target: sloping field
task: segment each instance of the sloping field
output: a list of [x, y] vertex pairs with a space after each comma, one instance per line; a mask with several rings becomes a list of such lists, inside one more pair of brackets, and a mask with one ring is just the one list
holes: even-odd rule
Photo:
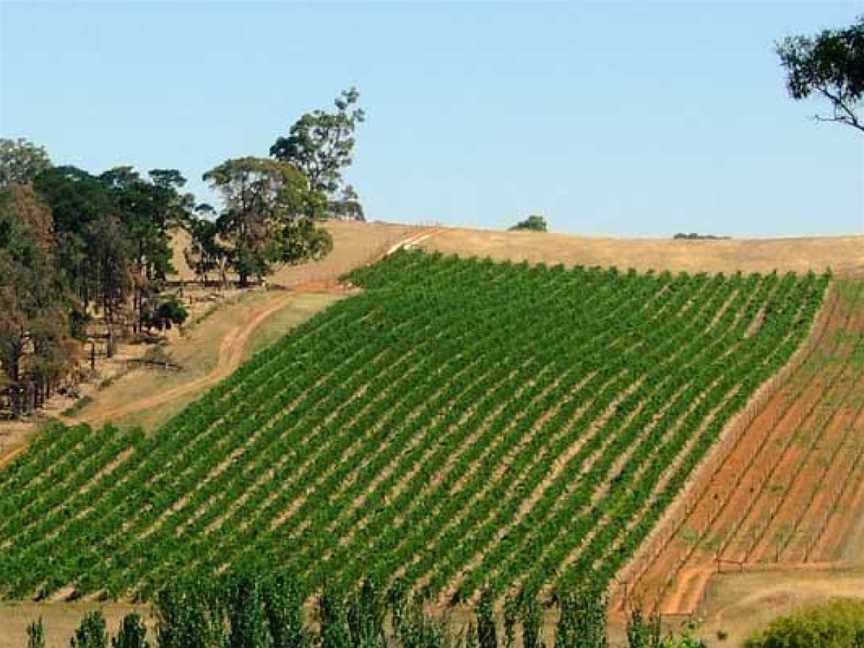
[[781, 566], [841, 564], [863, 560], [860, 521], [864, 508], [864, 296], [864, 282], [839, 281], [833, 285], [816, 332], [797, 365], [745, 423], [728, 436], [728, 445], [710, 465], [703, 466], [684, 505], [683, 514], [671, 521], [660, 545], [644, 548], [640, 568], [635, 569], [630, 591], [669, 614], [689, 614], [697, 609], [710, 577], [717, 571], [739, 571], [753, 565], [775, 564]]
[[399, 576], [415, 588], [465, 598], [487, 583], [499, 593], [514, 587], [533, 589], [591, 581], [604, 586], [635, 551], [732, 417], [766, 379], [784, 366], [808, 333], [829, 279], [826, 275], [678, 275], [459, 260], [416, 252], [400, 252], [351, 276], [366, 292], [336, 303], [251, 360], [151, 436], [79, 428], [52, 430], [0, 473], [0, 586], [6, 597], [101, 592], [117, 597], [140, 592], [182, 572], [215, 572], [230, 566], [290, 565], [307, 588], [323, 582], [346, 586], [369, 574], [384, 582]]
[[819, 273], [830, 267], [835, 276], [864, 278], [864, 236], [809, 237], [803, 238], [704, 240], [634, 239], [591, 237], [553, 233], [494, 231], [457, 228], [445, 228], [420, 244], [425, 249], [468, 257], [489, 257], [495, 260], [537, 263], [631, 268], [641, 271], [704, 272], [789, 272], [804, 273], [808, 271]]

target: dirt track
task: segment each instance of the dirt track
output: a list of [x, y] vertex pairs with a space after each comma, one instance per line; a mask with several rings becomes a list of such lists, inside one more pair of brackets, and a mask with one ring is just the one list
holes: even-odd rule
[[[338, 277], [345, 269], [340, 268], [337, 274], [331, 273], [327, 276], [298, 285], [289, 292], [275, 292], [273, 298], [268, 300], [262, 309], [254, 313], [251, 318], [240, 323], [229, 331], [223, 339], [219, 348], [217, 365], [208, 375], [165, 391], [130, 403], [108, 409], [88, 408], [87, 412], [80, 417], [73, 419], [60, 419], [71, 424], [81, 422], [98, 424], [117, 419], [132, 413], [154, 408], [183, 396], [200, 392], [227, 377], [241, 365], [248, 342], [255, 331], [266, 319], [285, 307], [299, 294], [311, 292], [345, 292], [338, 282]], [[365, 258], [362, 262], [369, 263], [404, 246], [410, 246], [416, 239], [429, 237], [435, 231], [425, 232], [420, 231], [400, 240], [386, 248], [386, 252], [376, 254], [371, 258]]]
[[[106, 401], [98, 397], [78, 415], [73, 417], [56, 416], [63, 422], [70, 425], [79, 423], [100, 424], [136, 413], [156, 408], [178, 399], [199, 393], [228, 376], [240, 366], [250, 339], [261, 324], [288, 305], [299, 295], [309, 293], [345, 292], [338, 282], [339, 276], [355, 267], [373, 262], [403, 246], [409, 246], [436, 233], [436, 228], [384, 225], [380, 226], [351, 223], [336, 223], [334, 238], [342, 251], [340, 255], [307, 265], [287, 268], [276, 274], [274, 284], [292, 287], [289, 291], [275, 290], [268, 293], [268, 298], [248, 313], [225, 334], [220, 344], [215, 367], [205, 375], [168, 389], [143, 398], [121, 403]], [[24, 440], [0, 458], [0, 468], [26, 450], [28, 443]], [[190, 279], [184, 265], [178, 267], [181, 278]]]
[[229, 375], [239, 367], [243, 359], [243, 353], [249, 339], [259, 325], [270, 316], [286, 306], [295, 295], [291, 293], [282, 293], [276, 295], [263, 310], [256, 313], [252, 319], [233, 328], [222, 341], [219, 350], [217, 366], [206, 376], [149, 397], [123, 405], [106, 409], [99, 409], [97, 404], [80, 417], [74, 418], [59, 417], [68, 424], [83, 423], [96, 424], [118, 419], [132, 413], [156, 407], [180, 397], [206, 389]]

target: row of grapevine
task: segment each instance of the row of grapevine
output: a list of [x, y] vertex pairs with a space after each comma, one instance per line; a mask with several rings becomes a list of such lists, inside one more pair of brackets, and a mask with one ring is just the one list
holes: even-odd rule
[[672, 274], [490, 262], [403, 251], [349, 276], [365, 292], [337, 303], [261, 353], [150, 436], [113, 429], [54, 428], [0, 474], [0, 588], [7, 597], [47, 596], [70, 585], [76, 594], [152, 596], [163, 582], [180, 574], [214, 574], [230, 569], [290, 568], [306, 592], [328, 584], [349, 591], [366, 575], [387, 586], [398, 581], [415, 590], [466, 600], [487, 589], [497, 598], [518, 587], [536, 593], [547, 587], [573, 589], [587, 583], [601, 592], [646, 536], [733, 415], [762, 382], [783, 365], [809, 331], [829, 276]]

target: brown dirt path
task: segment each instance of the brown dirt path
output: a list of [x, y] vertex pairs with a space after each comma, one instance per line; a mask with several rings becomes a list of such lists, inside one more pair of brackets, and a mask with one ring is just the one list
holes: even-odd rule
[[[101, 411], [91, 407], [80, 418], [70, 419], [60, 417], [66, 423], [86, 422], [92, 424], [98, 424], [117, 419], [132, 413], [153, 408], [186, 395], [199, 392], [215, 384], [233, 373], [243, 362], [244, 352], [251, 337], [259, 326], [268, 318], [285, 307], [299, 294], [314, 292], [330, 292], [343, 293], [347, 290], [338, 283], [338, 275], [331, 273], [327, 276], [311, 280], [297, 286], [289, 292], [276, 293], [272, 299], [268, 299], [266, 304], [248, 320], [242, 322], [230, 330], [223, 339], [219, 349], [217, 366], [206, 376], [152, 396], [146, 397], [136, 401]], [[383, 254], [379, 251], [370, 258], [363, 259], [365, 263], [372, 263], [402, 247], [410, 246], [419, 239], [425, 239], [435, 234], [436, 230], [415, 232], [389, 246]], [[340, 268], [339, 274], [347, 270]]]
[[243, 353], [248, 341], [258, 326], [270, 316], [284, 307], [295, 297], [295, 293], [284, 293], [273, 297], [263, 310], [258, 311], [250, 321], [241, 323], [230, 330], [220, 344], [217, 366], [206, 376], [178, 386], [158, 394], [116, 407], [101, 410], [91, 406], [87, 412], [76, 418], [59, 417], [61, 421], [70, 424], [85, 422], [91, 424], [99, 424], [143, 410], [157, 407], [165, 403], [188, 394], [206, 389], [229, 375], [239, 367], [243, 359]]
[[[416, 242], [436, 235], [441, 228], [335, 223], [334, 228], [334, 239], [342, 244], [346, 251], [339, 257], [279, 271], [276, 276], [279, 283], [292, 285], [292, 290], [274, 290], [268, 292], [268, 297], [244, 315], [241, 321], [229, 329], [220, 343], [216, 366], [206, 375], [157, 393], [117, 405], [109, 402], [102, 402], [97, 398], [75, 417], [55, 416], [61, 421], [69, 425], [85, 423], [96, 425], [162, 406], [181, 398], [196, 394], [212, 386], [232, 373], [241, 365], [250, 340], [262, 323], [289, 305], [298, 295], [312, 293], [345, 293], [350, 291], [339, 284], [338, 277], [356, 267], [375, 262], [401, 248], [413, 246]], [[0, 458], [0, 468], [28, 449], [29, 441], [25, 441]]]

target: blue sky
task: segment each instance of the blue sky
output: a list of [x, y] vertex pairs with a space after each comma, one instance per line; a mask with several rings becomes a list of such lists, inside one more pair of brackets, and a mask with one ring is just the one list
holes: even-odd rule
[[329, 105], [340, 89], [356, 84], [369, 118], [359, 132], [355, 163], [348, 173], [372, 219], [503, 228], [530, 213], [543, 213], [557, 232], [665, 237], [682, 230], [745, 236], [864, 233], [864, 136], [850, 128], [815, 123], [808, 117], [823, 106], [815, 102], [794, 102], [787, 97], [772, 42], [786, 35], [848, 25], [864, 8], [858, 3], [655, 3], [391, 4], [193, 3], [0, 3], [0, 136], [30, 138], [48, 149], [55, 163], [72, 163], [97, 173], [113, 165], [180, 168], [199, 199], [212, 199], [200, 177], [208, 169], [229, 157], [264, 154], [302, 112]]

